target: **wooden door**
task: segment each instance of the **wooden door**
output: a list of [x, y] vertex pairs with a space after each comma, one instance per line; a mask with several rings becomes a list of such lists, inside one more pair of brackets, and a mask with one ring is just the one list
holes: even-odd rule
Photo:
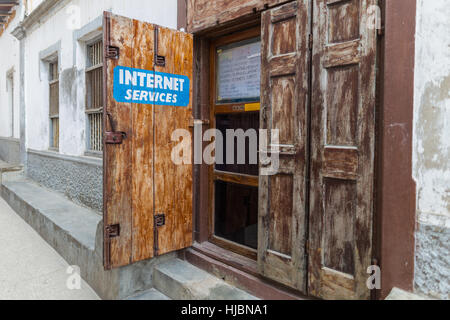
[[[259, 150], [263, 153], [279, 152], [279, 169], [277, 174], [269, 176], [260, 176], [259, 193], [259, 233], [258, 263], [261, 274], [276, 281], [305, 292], [306, 288], [306, 273], [307, 259], [305, 255], [307, 224], [305, 209], [306, 205], [307, 142], [309, 51], [308, 42], [310, 31], [310, 6], [308, 0], [290, 3], [264, 12], [262, 16], [262, 60], [261, 129], [279, 129], [279, 139], [278, 144], [269, 137], [268, 150]], [[265, 168], [261, 163], [260, 168], [262, 173]]]
[[370, 28], [369, 9], [371, 5], [376, 5], [376, 0], [315, 0], [314, 4], [312, 76], [313, 80], [312, 91], [311, 189], [310, 232], [309, 292], [315, 296], [327, 299], [367, 299], [370, 295], [366, 283], [368, 275], [365, 270], [371, 265], [373, 200], [375, 120], [376, 29]]
[[[172, 141], [172, 132], [176, 129], [189, 129], [188, 122], [192, 113], [192, 90], [190, 83], [192, 76], [192, 52], [193, 40], [191, 35], [135, 20], [106, 13], [104, 17], [104, 169], [104, 264], [107, 269], [126, 265], [172, 251], [190, 246], [192, 242], [192, 164], [175, 165], [171, 158], [171, 150], [179, 141]], [[176, 82], [178, 91], [178, 100], [174, 98], [174, 93], [167, 94], [175, 87]], [[166, 88], [163, 100], [162, 87]], [[180, 92], [182, 83], [184, 92]]]

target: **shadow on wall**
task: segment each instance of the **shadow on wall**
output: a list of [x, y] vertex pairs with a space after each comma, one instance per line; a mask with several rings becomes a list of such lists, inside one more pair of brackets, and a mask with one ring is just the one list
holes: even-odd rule
[[20, 164], [20, 143], [18, 139], [8, 138], [4, 138], [0, 137], [0, 160], [16, 165], [16, 164]]

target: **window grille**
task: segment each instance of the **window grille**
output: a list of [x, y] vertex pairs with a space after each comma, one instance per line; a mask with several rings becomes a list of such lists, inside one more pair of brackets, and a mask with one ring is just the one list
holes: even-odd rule
[[103, 126], [102, 116], [103, 108], [103, 42], [100, 41], [88, 46], [87, 54], [88, 62], [87, 60], [86, 79], [86, 95], [87, 93], [86, 102], [86, 112], [88, 120], [88, 145], [87, 147], [89, 151], [97, 151], [99, 152], [103, 150], [103, 144], [102, 140]]
[[59, 149], [59, 81], [58, 62], [54, 62], [49, 64], [49, 107], [50, 129], [50, 147], [54, 149]]

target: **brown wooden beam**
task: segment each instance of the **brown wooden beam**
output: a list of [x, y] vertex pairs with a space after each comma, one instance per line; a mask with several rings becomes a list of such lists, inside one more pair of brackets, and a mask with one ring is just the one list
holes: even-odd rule
[[11, 7], [19, 4], [20, 3], [16, 1], [4, 0], [0, 0], [0, 6], [9, 6]]
[[394, 286], [407, 291], [413, 291], [414, 275], [415, 229], [416, 207], [415, 202], [416, 196], [415, 183], [412, 177], [413, 120], [414, 90], [414, 63], [416, 8], [416, 0], [387, 0], [385, 4], [385, 33], [383, 46], [384, 62], [382, 74], [382, 104], [380, 112], [381, 120], [379, 124], [381, 143], [379, 150], [379, 172], [378, 204], [380, 232], [379, 236], [380, 244], [379, 252], [381, 260], [381, 298], [385, 298]]

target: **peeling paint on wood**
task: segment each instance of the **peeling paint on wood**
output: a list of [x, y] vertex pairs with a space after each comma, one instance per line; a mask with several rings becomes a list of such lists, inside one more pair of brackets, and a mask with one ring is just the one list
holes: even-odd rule
[[314, 45], [313, 49], [312, 134], [311, 190], [309, 227], [310, 233], [309, 294], [326, 299], [367, 299], [371, 296], [366, 285], [367, 276], [366, 269], [371, 265], [372, 251], [373, 187], [374, 180], [375, 106], [376, 31], [368, 28], [368, 7], [376, 4], [376, 0], [354, 0], [348, 1], [326, 0], [314, 1], [313, 34]]
[[306, 241], [306, 160], [308, 156], [306, 147], [307, 137], [308, 105], [309, 53], [308, 42], [310, 30], [310, 0], [305, 0], [286, 4], [262, 13], [262, 86], [261, 105], [267, 116], [261, 118], [261, 129], [279, 129], [280, 144], [291, 152], [281, 155], [279, 173], [273, 177], [261, 176], [259, 188], [259, 227], [258, 262], [260, 272], [265, 276], [306, 293], [306, 257], [305, 253]]
[[211, 1], [205, 0], [188, 0], [188, 31], [193, 33], [207, 29], [221, 24], [230, 22], [236, 19], [241, 19], [244, 17], [254, 15], [264, 9], [267, 9], [290, 1], [282, 0], [248, 0], [244, 1], [240, 0], [216, 0], [212, 6]]

